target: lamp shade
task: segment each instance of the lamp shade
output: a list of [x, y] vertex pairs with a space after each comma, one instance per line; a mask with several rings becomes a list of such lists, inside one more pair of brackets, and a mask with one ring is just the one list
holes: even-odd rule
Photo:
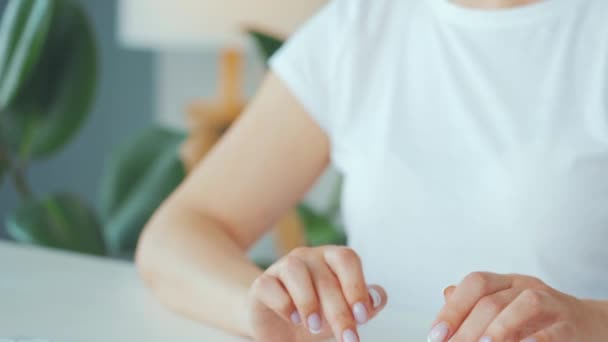
[[152, 49], [189, 49], [213, 45], [222, 45], [241, 46], [245, 43], [244, 27], [256, 27], [278, 34], [287, 36], [291, 33], [328, 0], [118, 0], [118, 29], [119, 39], [125, 46]]

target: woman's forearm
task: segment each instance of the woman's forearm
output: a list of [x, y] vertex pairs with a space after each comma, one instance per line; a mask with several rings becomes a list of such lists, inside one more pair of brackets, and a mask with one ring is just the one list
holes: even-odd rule
[[163, 303], [176, 311], [196, 320], [214, 325], [240, 335], [249, 335], [247, 304], [248, 289], [255, 278], [262, 273], [260, 269], [249, 261], [245, 251], [239, 247], [219, 224], [208, 218], [189, 213], [166, 210], [160, 211], [147, 226], [139, 242], [136, 259], [139, 270], [146, 283]]

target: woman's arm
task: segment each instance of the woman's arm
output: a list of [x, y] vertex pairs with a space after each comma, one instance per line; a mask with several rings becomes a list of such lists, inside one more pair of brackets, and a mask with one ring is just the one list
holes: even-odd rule
[[247, 294], [252, 281], [262, 273], [246, 256], [247, 249], [266, 232], [281, 215], [295, 204], [311, 186], [329, 163], [329, 143], [325, 134], [278, 78], [270, 73], [250, 106], [208, 156], [162, 206], [147, 225], [138, 244], [136, 259], [138, 268], [146, 283], [164, 304], [196, 320], [212, 324], [242, 335], [250, 335], [247, 313]]

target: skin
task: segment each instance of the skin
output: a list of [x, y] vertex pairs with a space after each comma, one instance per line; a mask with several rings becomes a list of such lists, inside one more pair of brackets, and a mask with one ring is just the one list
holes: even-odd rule
[[515, 274], [504, 275], [484, 272], [474, 272], [465, 277], [460, 284], [446, 288], [444, 292], [446, 303], [439, 313], [434, 323], [434, 327], [447, 326], [447, 334], [439, 336], [430, 334], [429, 341], [445, 341], [460, 342], [471, 341], [492, 342], [496, 341], [513, 342], [525, 341], [546, 342], [588, 341], [593, 342], [605, 341], [608, 334], [608, 313], [605, 302], [579, 299], [560, 292], [552, 288], [537, 278]]
[[162, 302], [174, 309], [196, 319], [242, 335], [252, 336], [254, 332], [250, 324], [251, 298], [250, 289], [255, 280], [264, 273], [247, 259], [246, 252], [288, 208], [292, 208], [329, 164], [329, 141], [278, 78], [271, 73], [265, 80], [249, 107], [204, 160], [162, 205], [145, 228], [138, 244], [136, 262], [143, 278]]
[[[358, 257], [354, 251], [343, 247], [304, 248], [294, 251], [271, 267], [264, 273], [248, 260], [246, 252], [288, 208], [293, 208], [329, 164], [329, 143], [327, 137], [279, 79], [270, 73], [249, 108], [208, 156], [160, 208], [145, 228], [137, 247], [136, 262], [144, 280], [161, 301], [171, 308], [197, 320], [261, 341], [318, 341], [334, 335], [340, 340], [347, 330], [357, 335], [357, 322], [353, 311], [355, 304], [362, 303], [370, 320], [387, 302], [385, 290], [377, 286], [372, 287], [380, 295], [377, 306], [373, 307]], [[314, 312], [320, 316], [322, 332], [314, 335], [307, 318]], [[297, 325], [291, 322], [291, 314], [297, 310], [304, 324]]]
[[[165, 305], [195, 320], [264, 342], [317, 341], [333, 336], [339, 341], [345, 341], [345, 332], [357, 339], [357, 326], [375, 317], [387, 303], [387, 294], [379, 285], [367, 285], [359, 257], [352, 249], [330, 246], [297, 249], [263, 272], [248, 260], [246, 252], [286, 211], [297, 203], [329, 164], [329, 139], [282, 82], [271, 71], [244, 114], [208, 156], [164, 203], [146, 226], [138, 244], [136, 262], [143, 280]], [[519, 341], [532, 336], [539, 342], [584, 341], [605, 341], [608, 337], [608, 306], [606, 302], [581, 300], [554, 290], [540, 280], [525, 276], [472, 273], [459, 284], [445, 289], [446, 303], [432, 326], [445, 328], [446, 335], [429, 341], [477, 341], [486, 335], [492, 342]], [[535, 2], [530, 0], [452, 0], [459, 5], [478, 8], [507, 8]], [[308, 320], [316, 314], [320, 318], [320, 331], [317, 335], [314, 322]]]

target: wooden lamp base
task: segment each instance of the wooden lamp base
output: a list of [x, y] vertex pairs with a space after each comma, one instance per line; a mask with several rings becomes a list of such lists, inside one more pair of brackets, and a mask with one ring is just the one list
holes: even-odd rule
[[243, 59], [242, 53], [237, 50], [224, 50], [221, 55], [220, 64], [220, 80], [217, 99], [195, 101], [187, 106], [187, 123], [189, 127], [189, 134], [180, 151], [182, 159], [188, 172], [192, 170], [203, 158], [245, 108], [246, 102], [240, 91]]

